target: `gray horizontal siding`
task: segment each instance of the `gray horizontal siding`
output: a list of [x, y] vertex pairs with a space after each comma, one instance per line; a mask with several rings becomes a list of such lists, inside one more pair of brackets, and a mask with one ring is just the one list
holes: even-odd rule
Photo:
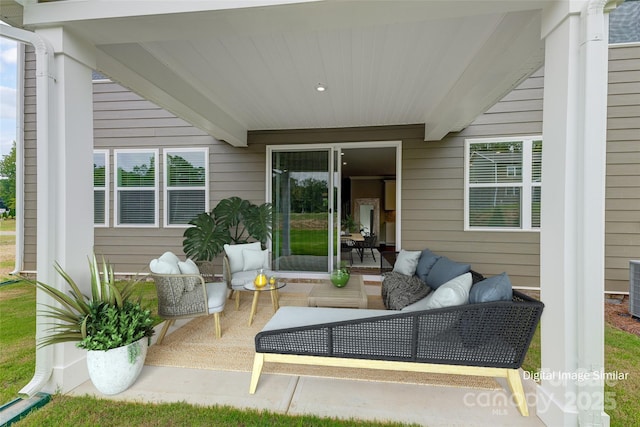
[[629, 283], [629, 259], [640, 259], [640, 46], [617, 46], [609, 49], [609, 78], [607, 152], [606, 208], [605, 245], [605, 288], [614, 291], [628, 291]]

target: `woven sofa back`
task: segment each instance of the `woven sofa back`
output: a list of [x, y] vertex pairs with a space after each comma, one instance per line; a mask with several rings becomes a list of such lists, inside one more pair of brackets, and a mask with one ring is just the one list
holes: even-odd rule
[[256, 352], [380, 360], [408, 361], [412, 362], [510, 368], [519, 368], [523, 361], [541, 316], [544, 304], [515, 290], [513, 300], [460, 306], [440, 309], [396, 313], [386, 316], [312, 325], [301, 327], [263, 331], [255, 336]]

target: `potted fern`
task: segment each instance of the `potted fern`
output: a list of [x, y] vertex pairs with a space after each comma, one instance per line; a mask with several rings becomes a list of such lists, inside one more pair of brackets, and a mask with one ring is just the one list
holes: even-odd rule
[[134, 301], [133, 296], [135, 282], [128, 282], [117, 288], [112, 266], [103, 259], [101, 267], [94, 256], [89, 262], [91, 277], [91, 296], [84, 295], [74, 280], [56, 262], [55, 269], [70, 287], [69, 295], [43, 282], [31, 282], [40, 290], [52, 297], [59, 305], [46, 305], [46, 310], [41, 311], [44, 315], [54, 321], [44, 337], [37, 344], [43, 346], [66, 342], [76, 342], [76, 346], [87, 350], [87, 365], [90, 377], [95, 387], [104, 394], [116, 394], [128, 389], [135, 381], [143, 368], [150, 337], [154, 334], [153, 321], [150, 310], [142, 306], [140, 297]]

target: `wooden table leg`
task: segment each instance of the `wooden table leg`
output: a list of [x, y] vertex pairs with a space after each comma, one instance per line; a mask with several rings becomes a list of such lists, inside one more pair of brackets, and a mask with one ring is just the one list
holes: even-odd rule
[[254, 293], [252, 305], [248, 324], [250, 327], [252, 323], [257, 310], [257, 307], [259, 295], [260, 292], [256, 291], [252, 292]]
[[272, 288], [270, 292], [271, 293], [272, 305], [275, 313], [279, 308], [279, 296], [278, 289], [276, 288]]

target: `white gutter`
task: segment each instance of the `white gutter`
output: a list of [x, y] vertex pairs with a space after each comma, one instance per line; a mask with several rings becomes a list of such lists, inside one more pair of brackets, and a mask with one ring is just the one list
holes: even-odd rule
[[[28, 31], [0, 24], [0, 35], [18, 42], [31, 44], [35, 49], [36, 58], [37, 142], [38, 158], [42, 159], [41, 155], [46, 155], [49, 146], [50, 118], [54, 111], [53, 95], [55, 78], [53, 74], [54, 68], [54, 56], [53, 49], [49, 42], [38, 34]], [[34, 377], [19, 393], [30, 397], [43, 388], [52, 375], [53, 369], [53, 346], [45, 346], [36, 350], [36, 365]], [[37, 315], [36, 322], [36, 337], [46, 329], [47, 325], [43, 324]], [[53, 300], [39, 292], [37, 303], [53, 304]], [[38, 163], [38, 174], [43, 173], [45, 177], [49, 176], [47, 162], [43, 164]], [[47, 197], [39, 191], [38, 197]], [[44, 224], [39, 216], [38, 225]], [[37, 278], [46, 282], [50, 278]]]

